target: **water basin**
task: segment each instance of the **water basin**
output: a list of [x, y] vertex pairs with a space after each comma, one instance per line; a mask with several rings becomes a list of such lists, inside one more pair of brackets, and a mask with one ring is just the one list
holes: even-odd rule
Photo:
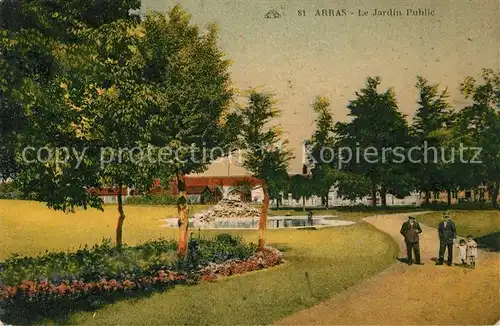
[[[338, 216], [328, 216], [314, 216], [311, 221], [305, 216], [272, 216], [268, 217], [267, 226], [269, 228], [296, 228], [313, 227], [317, 228], [328, 227], [352, 225], [356, 222], [334, 219]], [[235, 219], [221, 218], [208, 222], [204, 222], [191, 219], [189, 222], [189, 228], [202, 229], [257, 229], [259, 220], [258, 218], [243, 218]], [[169, 218], [162, 220], [166, 223], [162, 227], [178, 227], [178, 218]]]

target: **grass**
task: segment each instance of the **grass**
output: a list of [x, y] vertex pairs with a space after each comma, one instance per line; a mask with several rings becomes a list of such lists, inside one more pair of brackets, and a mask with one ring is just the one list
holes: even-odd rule
[[[81, 245], [100, 243], [103, 238], [110, 238], [114, 240], [115, 230], [118, 214], [116, 205], [105, 205], [104, 212], [93, 209], [85, 211], [80, 209], [73, 213], [67, 213], [50, 210], [42, 203], [12, 200], [0, 200], [0, 260], [7, 258], [10, 253], [35, 254], [48, 250], [68, 250], [77, 248]], [[125, 206], [124, 239], [130, 245], [161, 237], [172, 238], [178, 234], [175, 230], [168, 230], [160, 227], [162, 223], [161, 219], [178, 214], [176, 208], [171, 206], [145, 206]], [[193, 206], [191, 211], [197, 211], [207, 208], [203, 206]]]
[[[267, 238], [269, 243], [284, 251], [286, 263], [276, 268], [227, 278], [216, 282], [206, 282], [193, 286], [179, 286], [166, 292], [139, 299], [124, 300], [105, 307], [95, 312], [77, 312], [62, 323], [69, 324], [267, 324], [318, 303], [367, 277], [378, 273], [394, 262], [398, 252], [398, 247], [389, 236], [363, 222], [347, 227], [326, 228], [319, 230], [298, 230], [294, 229], [268, 230]], [[92, 210], [68, 214], [47, 210], [43, 204], [19, 201], [0, 201], [0, 216], [2, 245], [0, 255], [4, 259], [9, 253], [34, 254], [48, 249], [67, 250], [81, 245], [99, 243], [103, 237], [113, 237], [117, 214], [115, 207], [106, 207], [104, 213]], [[124, 240], [130, 244], [160, 237], [172, 238], [176, 236], [178, 230], [161, 228], [159, 219], [176, 214], [173, 207], [150, 207], [128, 206], [124, 209], [127, 215], [124, 228]], [[254, 230], [239, 230], [230, 233], [243, 237], [246, 241], [256, 242], [258, 233]], [[217, 231], [203, 231], [202, 236], [209, 237], [215, 235]]]
[[[455, 223], [458, 235], [465, 236], [471, 234], [479, 244], [485, 247], [489, 247], [495, 249], [496, 251], [500, 250], [500, 211], [498, 210], [470, 211], [452, 210], [450, 212], [451, 218]], [[431, 213], [420, 215], [418, 217], [419, 221], [429, 226], [437, 228], [439, 224], [443, 219], [443, 212], [431, 212]]]

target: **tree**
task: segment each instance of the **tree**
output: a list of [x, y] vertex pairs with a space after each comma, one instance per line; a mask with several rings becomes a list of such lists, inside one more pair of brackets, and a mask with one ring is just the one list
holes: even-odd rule
[[303, 211], [305, 211], [305, 201], [313, 196], [314, 191], [313, 186], [314, 186], [313, 181], [309, 176], [299, 175], [294, 175], [291, 179], [291, 184], [290, 189], [292, 194], [292, 198], [298, 201], [298, 200], [302, 199]]
[[289, 186], [288, 173], [285, 171], [281, 171], [281, 175], [279, 174], [273, 179], [268, 181], [268, 186], [269, 198], [276, 200], [276, 208], [279, 208], [279, 206], [282, 201], [284, 195], [288, 196]]
[[[98, 176], [95, 169], [89, 168], [88, 160], [78, 163], [73, 157], [62, 164], [56, 164], [53, 155], [58, 147], [73, 148], [81, 153], [81, 149], [86, 146], [87, 140], [75, 126], [81, 116], [78, 105], [85, 101], [82, 84], [92, 79], [87, 70], [91, 65], [82, 66], [81, 63], [94, 62], [93, 39], [88, 37], [100, 24], [90, 26], [90, 22], [80, 15], [82, 6], [92, 11], [89, 19], [98, 20], [104, 16], [108, 17], [101, 24], [130, 19], [129, 11], [140, 6], [139, 1], [114, 1], [118, 5], [105, 12], [101, 11], [102, 7], [98, 2], [78, 1], [15, 1], [7, 0], [0, 3], [0, 27], [2, 36], [0, 44], [0, 69], [6, 78], [1, 80], [2, 100], [0, 107], [0, 116], [12, 118], [15, 123], [2, 124], [0, 134], [2, 145], [7, 144], [1, 156], [13, 163], [16, 178], [22, 186], [24, 192], [35, 193], [35, 199], [47, 202], [48, 206], [55, 209], [72, 210], [77, 206], [102, 208], [100, 200], [83, 186], [96, 184]], [[45, 147], [47, 156], [52, 156], [49, 160], [27, 164], [21, 155], [28, 145], [36, 149]], [[74, 87], [69, 92], [67, 88], [69, 79]], [[101, 68], [94, 65], [93, 70]]]
[[315, 121], [316, 123], [316, 130], [309, 141], [305, 142], [308, 149], [308, 161], [310, 166], [312, 166], [311, 173], [314, 187], [311, 189], [314, 194], [320, 196], [328, 208], [328, 199], [330, 190], [336, 181], [338, 173], [333, 163], [335, 158], [333, 152], [335, 145], [335, 140], [334, 136], [335, 128], [333, 116], [330, 111], [330, 103], [328, 99], [324, 97], [317, 97], [313, 105], [313, 109], [317, 116]]
[[472, 162], [467, 159], [473, 159], [475, 152], [469, 152], [466, 156], [468, 163], [461, 164], [463, 175], [468, 175], [471, 184], [477, 186], [485, 183], [490, 191], [493, 207], [498, 209], [498, 197], [500, 185], [500, 77], [500, 71], [495, 71], [491, 69], [483, 69], [482, 74], [483, 83], [479, 85], [473, 77], [467, 77], [461, 85], [461, 90], [466, 98], [471, 98], [474, 103], [460, 111], [455, 128], [455, 142], [459, 142], [468, 147], [472, 146], [481, 149], [480, 157], [473, 160], [477, 163]]
[[343, 198], [353, 201], [364, 197], [370, 193], [372, 189], [370, 180], [364, 175], [349, 172], [345, 171], [341, 171], [337, 176], [338, 182], [337, 180], [338, 195]]
[[282, 134], [280, 128], [276, 126], [269, 126], [272, 120], [280, 116], [280, 110], [276, 108], [271, 94], [265, 93], [260, 93], [252, 89], [248, 96], [248, 104], [240, 112], [242, 124], [240, 138], [240, 142], [245, 150], [243, 166], [255, 177], [263, 181], [264, 202], [261, 211], [259, 222], [259, 238], [258, 245], [261, 250], [265, 247], [265, 233], [267, 226], [267, 218], [269, 203], [269, 185], [274, 183], [277, 180], [281, 180], [287, 172], [289, 162], [293, 157], [292, 153], [285, 147], [287, 143], [280, 138]]
[[[90, 8], [95, 2], [88, 2], [78, 7], [75, 1], [45, 6], [45, 2], [33, 1], [14, 8], [24, 18], [20, 20], [25, 26], [12, 25], [2, 42], [2, 69], [12, 69], [21, 87], [17, 90], [7, 89], [11, 93], [9, 109], [18, 100], [25, 112], [20, 112], [27, 122], [22, 132], [17, 134], [18, 149], [30, 146], [37, 148], [45, 147], [51, 159], [24, 164], [17, 178], [25, 192], [34, 192], [36, 200], [45, 201], [49, 207], [69, 211], [79, 206], [102, 209], [102, 203], [91, 188], [104, 186], [117, 188], [119, 218], [116, 229], [116, 241], [118, 246], [122, 245], [124, 214], [122, 192], [123, 187], [132, 185], [144, 190], [151, 186], [155, 178], [168, 179], [180, 169], [169, 161], [149, 160], [161, 153], [162, 146], [178, 142], [184, 145], [197, 137], [204, 141], [202, 130], [208, 126], [218, 135], [224, 135], [216, 123], [222, 115], [209, 113], [220, 109], [216, 106], [230, 97], [227, 91], [217, 98], [218, 85], [227, 85], [226, 61], [219, 60], [222, 55], [214, 46], [215, 35], [213, 28], [204, 36], [199, 36], [196, 27], [188, 27], [180, 8], [173, 9], [173, 24], [167, 24], [164, 16], [152, 13], [141, 25], [136, 19], [128, 19], [130, 10], [136, 1], [121, 1], [118, 6], [98, 17], [99, 8]], [[84, 159], [80, 161], [73, 155], [65, 162], [58, 162], [53, 155], [61, 146], [76, 150]], [[110, 157], [102, 157], [102, 149], [111, 149]], [[191, 136], [183, 139], [179, 125]], [[149, 156], [144, 161], [142, 153], [146, 150]], [[215, 143], [216, 139], [208, 137], [209, 142]]]
[[438, 150], [435, 154], [431, 151], [428, 152], [436, 157], [432, 157], [433, 162], [424, 162], [424, 153], [419, 153], [419, 159], [422, 161], [417, 166], [413, 167], [415, 179], [417, 180], [417, 189], [425, 193], [425, 203], [429, 205], [429, 200], [431, 192], [446, 190], [450, 193], [454, 188], [452, 185], [453, 181], [447, 177], [449, 169], [441, 160], [441, 152], [444, 148], [445, 143], [444, 130], [450, 126], [452, 122], [452, 114], [448, 100], [449, 95], [447, 89], [440, 92], [438, 84], [429, 84], [429, 81], [418, 75], [416, 87], [419, 91], [420, 97], [418, 102], [419, 108], [417, 109], [411, 130], [414, 138], [415, 145], [422, 146], [426, 143], [428, 147], [433, 147]]
[[[357, 98], [348, 104], [349, 114], [351, 121], [346, 123], [338, 122], [335, 127], [336, 137], [337, 135], [336, 148], [350, 148], [351, 157], [346, 153], [341, 154], [341, 158], [348, 161], [340, 168], [344, 171], [363, 175], [371, 181], [372, 205], [376, 207], [376, 198], [377, 190], [380, 194], [382, 206], [386, 206], [386, 194], [391, 193], [396, 189], [402, 189], [401, 183], [406, 184], [410, 178], [409, 174], [403, 164], [396, 162], [395, 148], [407, 149], [409, 144], [408, 127], [405, 118], [398, 110], [394, 92], [391, 88], [382, 93], [378, 93], [377, 88], [382, 80], [378, 77], [368, 77], [364, 88], [356, 94]], [[358, 149], [361, 155], [356, 155]]]
[[190, 16], [180, 6], [176, 6], [166, 15], [152, 13], [147, 16], [142, 25], [146, 32], [140, 51], [147, 57], [144, 72], [144, 79], [156, 84], [168, 101], [157, 110], [160, 117], [152, 122], [151, 143], [156, 146], [166, 146], [175, 154], [175, 158], [171, 164], [165, 166], [168, 175], [171, 170], [176, 179], [179, 192], [178, 204], [179, 224], [179, 241], [178, 254], [186, 258], [188, 230], [188, 205], [185, 184], [185, 175], [192, 173], [200, 173], [207, 169], [211, 162], [227, 154], [231, 140], [236, 136], [238, 129], [235, 125], [240, 121], [229, 112], [230, 102], [233, 96], [229, 72], [230, 61], [224, 58], [224, 54], [217, 45], [217, 27], [211, 23], [204, 32], [190, 22]]
[[0, 28], [18, 32], [22, 29], [36, 29], [48, 36], [55, 39], [65, 38], [75, 40], [72, 29], [78, 27], [82, 24], [90, 28], [96, 28], [120, 20], [138, 20], [139, 16], [130, 12], [141, 8], [141, 0], [109, 0], [105, 1], [93, 0], [84, 1], [80, 0], [55, 1], [35, 0], [20, 1], [14, 0], [3, 0], [0, 4]]
[[[154, 83], [143, 80], [142, 73], [146, 60], [139, 50], [144, 36], [135, 20], [119, 20], [96, 28], [84, 28], [74, 31], [78, 43], [67, 43], [58, 39], [49, 39], [53, 55], [53, 63], [57, 68], [55, 74], [40, 89], [34, 83], [35, 95], [28, 104], [35, 108], [36, 114], [28, 114], [30, 128], [23, 133], [23, 144], [37, 148], [46, 147], [51, 158], [44, 162], [36, 160], [29, 164], [24, 164], [18, 179], [25, 191], [36, 193], [36, 200], [45, 201], [50, 208], [72, 211], [79, 206], [103, 209], [102, 203], [93, 190], [103, 186], [117, 188], [118, 215], [116, 230], [116, 245], [121, 246], [123, 242], [123, 225], [125, 217], [123, 201], [123, 188], [132, 185], [144, 191], [152, 185], [161, 165], [144, 159], [144, 152], [156, 152], [157, 148], [150, 148], [154, 122], [159, 119], [159, 107], [165, 104], [166, 96]], [[61, 147], [67, 149], [68, 160], [60, 162], [55, 155]], [[71, 150], [81, 154], [81, 161], [73, 155], [68, 155]]]

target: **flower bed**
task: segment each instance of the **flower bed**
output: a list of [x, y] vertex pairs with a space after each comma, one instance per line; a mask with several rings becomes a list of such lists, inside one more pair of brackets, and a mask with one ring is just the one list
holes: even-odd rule
[[19, 285], [1, 287], [0, 298], [3, 308], [8, 312], [7, 316], [8, 320], [20, 313], [36, 316], [37, 315], [48, 316], [56, 314], [61, 311], [66, 311], [77, 308], [84, 309], [94, 307], [106, 302], [111, 302], [119, 298], [127, 296], [140, 292], [148, 292], [165, 289], [178, 284], [182, 284], [187, 282], [186, 274], [160, 270], [155, 275], [138, 277], [121, 281], [114, 279], [107, 280], [103, 278], [95, 282], [87, 282], [83, 280], [63, 281], [57, 284], [46, 281], [37, 282], [24, 279]]
[[274, 266], [283, 262], [282, 252], [270, 247], [259, 253], [255, 244], [245, 244], [240, 239], [227, 234], [219, 234], [213, 239], [190, 239], [188, 256], [180, 261], [176, 256], [176, 241], [158, 240], [131, 247], [116, 248], [106, 241], [89, 249], [85, 247], [74, 252], [47, 252], [36, 257], [23, 257], [13, 255], [0, 265], [0, 310], [6, 312], [0, 319], [9, 323], [22, 324], [32, 324], [39, 317], [52, 317], [66, 314], [70, 311], [94, 309], [121, 298], [144, 295], [156, 291], [161, 291], [178, 284], [195, 283], [201, 279], [209, 280], [234, 274], [238, 274]]
[[200, 271], [204, 280], [214, 280], [221, 277], [250, 272], [275, 266], [284, 262], [283, 255], [279, 250], [271, 247], [267, 247], [262, 251], [257, 252], [249, 258], [245, 260], [230, 260], [219, 264], [215, 263], [211, 263]]

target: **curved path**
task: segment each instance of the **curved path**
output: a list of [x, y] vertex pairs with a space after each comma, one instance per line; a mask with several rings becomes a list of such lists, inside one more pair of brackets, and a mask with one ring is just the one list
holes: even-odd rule
[[[278, 324], [299, 325], [319, 324], [324, 325], [350, 325], [382, 324], [386, 325], [473, 324], [494, 324], [500, 317], [500, 254], [480, 250], [475, 271], [457, 266], [435, 266], [433, 260], [437, 255], [439, 243], [436, 229], [421, 224], [422, 230], [420, 245], [423, 265], [409, 265], [398, 262], [380, 274], [340, 293], [316, 306], [306, 309], [276, 323]], [[370, 216], [364, 220], [392, 236], [401, 247], [399, 258], [407, 257], [402, 237], [399, 232], [401, 225], [407, 218], [407, 214]], [[457, 253], [455, 248], [454, 252], [455, 258]]]

